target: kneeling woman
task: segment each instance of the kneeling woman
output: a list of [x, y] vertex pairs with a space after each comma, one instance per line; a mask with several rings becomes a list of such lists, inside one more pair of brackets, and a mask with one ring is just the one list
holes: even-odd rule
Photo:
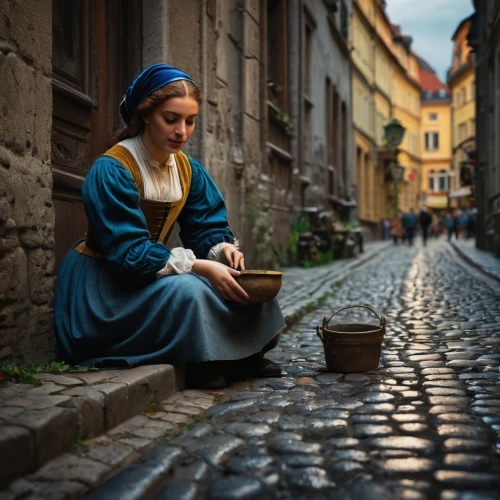
[[[234, 246], [234, 237], [229, 227], [223, 198], [206, 170], [196, 161], [180, 151], [193, 132], [202, 95], [189, 76], [177, 68], [164, 64], [156, 64], [144, 70], [130, 86], [120, 107], [120, 113], [127, 126], [119, 135], [118, 143], [95, 161], [85, 179], [82, 189], [82, 198], [89, 225], [86, 239], [77, 243], [65, 258], [58, 274], [55, 304], [55, 328], [62, 355], [73, 364], [101, 367], [131, 367], [143, 364], [168, 363], [187, 363], [189, 385], [210, 388], [223, 387], [232, 375], [265, 376], [279, 375], [280, 367], [263, 357], [264, 352], [275, 345], [284, 322], [277, 300], [262, 304], [247, 304], [248, 296], [234, 279], [244, 267], [244, 255]], [[176, 221], [180, 227], [180, 235], [184, 248], [167, 248], [166, 244]]]

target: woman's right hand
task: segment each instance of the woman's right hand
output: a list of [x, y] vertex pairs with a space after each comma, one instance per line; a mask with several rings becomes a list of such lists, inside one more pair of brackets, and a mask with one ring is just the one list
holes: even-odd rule
[[192, 267], [192, 272], [208, 279], [213, 287], [224, 300], [242, 305], [248, 304], [248, 295], [235, 280], [233, 276], [239, 276], [241, 273], [230, 267], [218, 262], [202, 259], [196, 259]]

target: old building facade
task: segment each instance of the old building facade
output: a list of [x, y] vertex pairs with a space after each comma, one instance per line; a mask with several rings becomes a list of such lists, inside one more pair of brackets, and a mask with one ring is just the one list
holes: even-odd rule
[[450, 206], [449, 194], [453, 172], [451, 168], [451, 98], [449, 88], [437, 76], [434, 69], [423, 59], [419, 58], [419, 77], [422, 89], [421, 96], [421, 126], [420, 143], [422, 163], [421, 189], [422, 195], [422, 202], [437, 215], [443, 213]]
[[0, 25], [0, 64], [5, 77], [0, 94], [2, 114], [0, 139], [0, 362], [14, 358], [30, 362], [54, 357], [52, 313], [55, 280], [61, 260], [74, 242], [85, 236], [86, 220], [80, 197], [81, 184], [94, 159], [114, 143], [113, 135], [121, 127], [117, 107], [130, 81], [147, 65], [166, 61], [187, 71], [203, 90], [205, 97], [196, 129], [185, 152], [205, 165], [226, 198], [230, 224], [245, 252], [248, 266], [269, 268], [290, 262], [290, 228], [297, 216], [311, 209], [338, 212], [352, 201], [352, 166], [350, 60], [347, 43], [351, 1], [267, 0], [195, 0], [191, 2], [158, 0], [111, 0], [107, 3], [90, 0], [29, 2], [3, 0], [1, 9], [5, 12]]
[[476, 159], [476, 131], [475, 118], [476, 114], [475, 65], [475, 56], [468, 42], [468, 36], [471, 25], [471, 15], [460, 22], [452, 37], [454, 44], [451, 66], [448, 73], [448, 84], [451, 90], [452, 98], [452, 121], [451, 125], [453, 173], [450, 194], [452, 207], [466, 208], [475, 203], [475, 197], [473, 178], [474, 166]]
[[301, 195], [305, 208], [320, 211], [330, 211], [333, 217], [344, 218], [344, 207], [352, 206], [354, 202], [351, 113], [351, 91], [349, 37], [350, 1], [344, 0], [336, 4], [306, 0], [302, 4], [302, 53], [302, 64], [294, 65], [301, 70], [296, 79], [302, 83], [301, 91], [295, 94], [292, 98], [300, 112], [300, 119], [296, 120], [300, 127], [295, 136]]
[[[358, 216], [365, 227], [376, 237], [380, 231], [380, 222], [383, 218], [395, 215], [397, 208], [404, 211], [417, 206], [421, 196], [420, 184], [421, 174], [420, 125], [420, 88], [417, 57], [411, 48], [412, 38], [401, 33], [399, 27], [392, 24], [385, 10], [385, 2], [381, 0], [354, 0], [352, 22], [352, 80], [355, 172], [358, 197]], [[403, 140], [396, 150], [387, 147], [384, 128], [393, 119], [397, 119], [406, 130]], [[397, 162], [404, 168], [404, 178], [395, 188], [391, 179], [390, 166]]]
[[500, 257], [500, 169], [500, 147], [498, 139], [500, 135], [500, 6], [497, 2], [489, 0], [483, 1], [474, 1], [475, 13], [471, 19], [471, 25], [468, 36], [468, 41], [474, 52], [475, 62], [475, 72], [473, 77], [476, 83], [475, 115], [477, 126], [476, 142], [477, 146], [477, 153], [474, 165], [474, 180], [475, 196], [478, 209], [476, 235], [476, 244], [478, 248], [492, 252]]

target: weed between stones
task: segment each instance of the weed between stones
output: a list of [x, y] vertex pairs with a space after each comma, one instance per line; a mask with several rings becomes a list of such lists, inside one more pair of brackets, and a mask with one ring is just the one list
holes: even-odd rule
[[44, 373], [50, 373], [57, 374], [73, 372], [78, 372], [97, 371], [98, 368], [79, 366], [72, 366], [62, 362], [54, 361], [50, 363], [43, 363], [35, 365], [21, 365], [14, 363], [0, 365], [0, 386], [4, 386], [9, 382], [13, 383], [30, 384], [37, 386], [42, 385], [42, 382], [33, 375]]

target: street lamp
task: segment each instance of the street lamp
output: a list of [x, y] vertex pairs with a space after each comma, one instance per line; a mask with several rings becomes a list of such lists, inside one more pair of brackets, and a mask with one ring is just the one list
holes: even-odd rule
[[398, 217], [398, 184], [403, 181], [404, 173], [404, 167], [398, 165], [397, 160], [398, 151], [397, 148], [401, 143], [403, 139], [406, 130], [398, 120], [394, 118], [384, 127], [384, 136], [387, 148], [395, 148], [395, 161], [391, 164], [390, 168], [394, 191], [394, 207], [395, 217]]
[[384, 130], [387, 147], [391, 148], [395, 148], [400, 145], [403, 139], [406, 130], [398, 120], [394, 118], [392, 121], [385, 125]]
[[395, 163], [394, 162], [391, 166], [391, 175], [393, 182], [397, 184], [398, 183], [402, 182], [404, 177], [404, 172], [405, 168], [402, 166]]
[[391, 163], [391, 176], [393, 181], [394, 195], [394, 214], [397, 219], [398, 216], [398, 184], [403, 181], [404, 175], [404, 167], [395, 163]]

